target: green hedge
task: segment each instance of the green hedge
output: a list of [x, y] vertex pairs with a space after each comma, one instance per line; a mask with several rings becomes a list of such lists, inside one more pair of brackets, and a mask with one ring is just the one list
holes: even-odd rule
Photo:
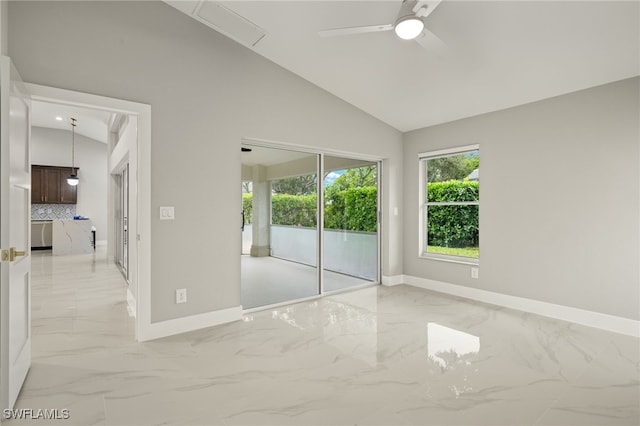
[[325, 203], [324, 222], [325, 229], [347, 229], [347, 217], [345, 213], [345, 197], [347, 190], [341, 191], [333, 191], [330, 196], [327, 196], [327, 202]]
[[448, 180], [450, 181], [428, 183], [427, 196], [429, 202], [451, 202], [455, 201], [459, 202], [466, 201], [475, 201], [479, 200], [479, 182], [475, 181], [470, 181]]
[[242, 196], [243, 198], [242, 203], [242, 207], [245, 221], [245, 225], [246, 224], [252, 223], [252, 194], [250, 193], [243, 193]]
[[[366, 232], [376, 232], [377, 228], [376, 208], [377, 198], [377, 187], [370, 186], [337, 191], [332, 191], [327, 194], [327, 202], [325, 208], [325, 228]], [[479, 238], [478, 225], [478, 206], [429, 206], [428, 246], [453, 247], [477, 247]], [[301, 196], [281, 194], [272, 194], [272, 223], [276, 225], [287, 225], [309, 227], [315, 227], [317, 223], [316, 210], [316, 195]], [[479, 198], [479, 182], [457, 181], [453, 181], [428, 183], [428, 200], [432, 202], [457, 201], [473, 201]], [[243, 194], [243, 208], [245, 212], [245, 223], [252, 223], [252, 194]]]
[[[341, 191], [334, 191], [327, 199], [325, 210], [325, 228], [369, 232], [376, 232], [377, 228], [376, 208], [377, 202], [377, 192], [376, 187], [363, 187], [359, 188], [353, 188]], [[287, 225], [309, 227], [315, 227], [317, 223], [316, 208], [316, 195], [302, 195], [272, 194], [272, 225]], [[252, 194], [244, 194], [243, 195], [243, 206], [246, 223], [251, 223], [252, 217]]]
[[[479, 239], [478, 223], [479, 217], [479, 211], [478, 206], [469, 205], [465, 206], [428, 206], [428, 240], [427, 245], [445, 247], [477, 247]], [[479, 200], [479, 182], [450, 180], [452, 181], [429, 183], [427, 189], [427, 197], [430, 202], [474, 201]]]
[[315, 227], [317, 222], [316, 209], [317, 211], [317, 199], [315, 194], [307, 195], [272, 194], [272, 224], [277, 225], [287, 225], [307, 227]]
[[368, 186], [366, 187], [352, 188], [345, 191], [339, 191], [344, 193], [345, 204], [344, 213], [346, 217], [346, 227], [340, 229], [345, 229], [353, 231], [377, 232], [377, 188], [374, 186]]

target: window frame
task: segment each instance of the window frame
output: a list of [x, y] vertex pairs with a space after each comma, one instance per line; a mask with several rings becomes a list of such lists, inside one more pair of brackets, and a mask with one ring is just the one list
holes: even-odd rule
[[427, 161], [431, 159], [447, 157], [474, 151], [480, 151], [480, 144], [471, 144], [457, 147], [419, 153], [418, 152], [419, 174], [419, 238], [418, 257], [428, 259], [456, 263], [472, 265], [479, 265], [480, 258], [474, 258], [428, 252], [426, 248], [428, 239], [427, 231], [428, 227], [428, 206], [447, 205], [477, 205], [480, 210], [480, 200], [467, 202], [428, 202], [427, 197]]

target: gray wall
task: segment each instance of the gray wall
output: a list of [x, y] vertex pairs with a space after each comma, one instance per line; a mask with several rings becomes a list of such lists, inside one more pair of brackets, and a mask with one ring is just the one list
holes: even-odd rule
[[0, 54], [4, 55], [8, 54], [8, 1], [0, 1]]
[[[97, 230], [96, 239], [103, 242], [107, 237], [107, 145], [82, 135], [76, 134], [75, 138], [76, 146], [76, 152], [75, 165], [80, 168], [79, 173], [80, 182], [77, 189], [77, 205], [76, 214], [90, 217]], [[31, 164], [61, 166], [71, 166], [71, 131], [37, 127], [32, 127]]]
[[[404, 172], [405, 190], [404, 274], [634, 319], [640, 319], [639, 234], [640, 131], [639, 78], [634, 78], [518, 107], [415, 131], [405, 134]], [[471, 280], [469, 266], [418, 258], [418, 153], [426, 151], [480, 143], [481, 173], [480, 238], [480, 280]]]
[[[171, 319], [240, 305], [240, 141], [243, 136], [374, 155], [387, 159], [383, 186], [385, 214], [401, 203], [402, 173], [402, 137], [399, 132], [201, 24], [162, 2], [51, 2], [11, 2], [9, 6], [9, 52], [24, 81], [151, 104], [152, 109], [151, 188], [151, 227], [153, 248], [151, 255], [152, 321]], [[393, 275], [402, 273], [400, 217], [388, 216], [383, 234], [385, 245], [383, 268], [384, 274]], [[177, 220], [159, 222], [158, 206], [175, 205]], [[174, 304], [174, 290], [183, 287], [188, 289], [188, 303]]]

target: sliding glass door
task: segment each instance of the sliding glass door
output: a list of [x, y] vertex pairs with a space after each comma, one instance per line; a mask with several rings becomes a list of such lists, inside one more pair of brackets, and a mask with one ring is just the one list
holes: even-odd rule
[[[249, 254], [242, 256], [242, 305], [246, 309], [314, 296], [320, 294], [318, 267], [318, 155], [295, 151], [255, 146], [246, 146], [242, 154], [244, 190], [243, 199], [244, 236], [251, 235], [243, 251]], [[252, 192], [245, 192], [249, 186]]]
[[323, 243], [323, 291], [328, 292], [356, 287], [378, 281], [378, 163], [331, 156], [324, 156], [324, 220]]
[[252, 187], [252, 182], [242, 180], [242, 224], [241, 229], [242, 233], [241, 244], [241, 255], [249, 255], [252, 243], [252, 217], [251, 219], [253, 194]]
[[245, 144], [242, 151], [242, 194], [243, 244], [241, 266], [242, 304], [245, 309], [261, 307], [317, 296], [322, 293], [332, 292], [379, 282], [378, 235], [378, 163], [293, 150]]

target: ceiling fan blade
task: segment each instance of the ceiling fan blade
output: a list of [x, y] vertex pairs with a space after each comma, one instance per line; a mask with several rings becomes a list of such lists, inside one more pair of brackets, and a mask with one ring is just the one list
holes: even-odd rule
[[448, 47], [442, 40], [429, 30], [425, 28], [422, 34], [415, 39], [414, 40], [424, 48], [430, 52], [432, 52], [441, 57], [443, 57], [447, 55], [449, 51]]
[[357, 27], [353, 27], [333, 29], [319, 31], [318, 35], [322, 37], [326, 37], [341, 36], [357, 34], [374, 32], [387, 31], [393, 29], [393, 24], [386, 24], [384, 25], [378, 25]]

